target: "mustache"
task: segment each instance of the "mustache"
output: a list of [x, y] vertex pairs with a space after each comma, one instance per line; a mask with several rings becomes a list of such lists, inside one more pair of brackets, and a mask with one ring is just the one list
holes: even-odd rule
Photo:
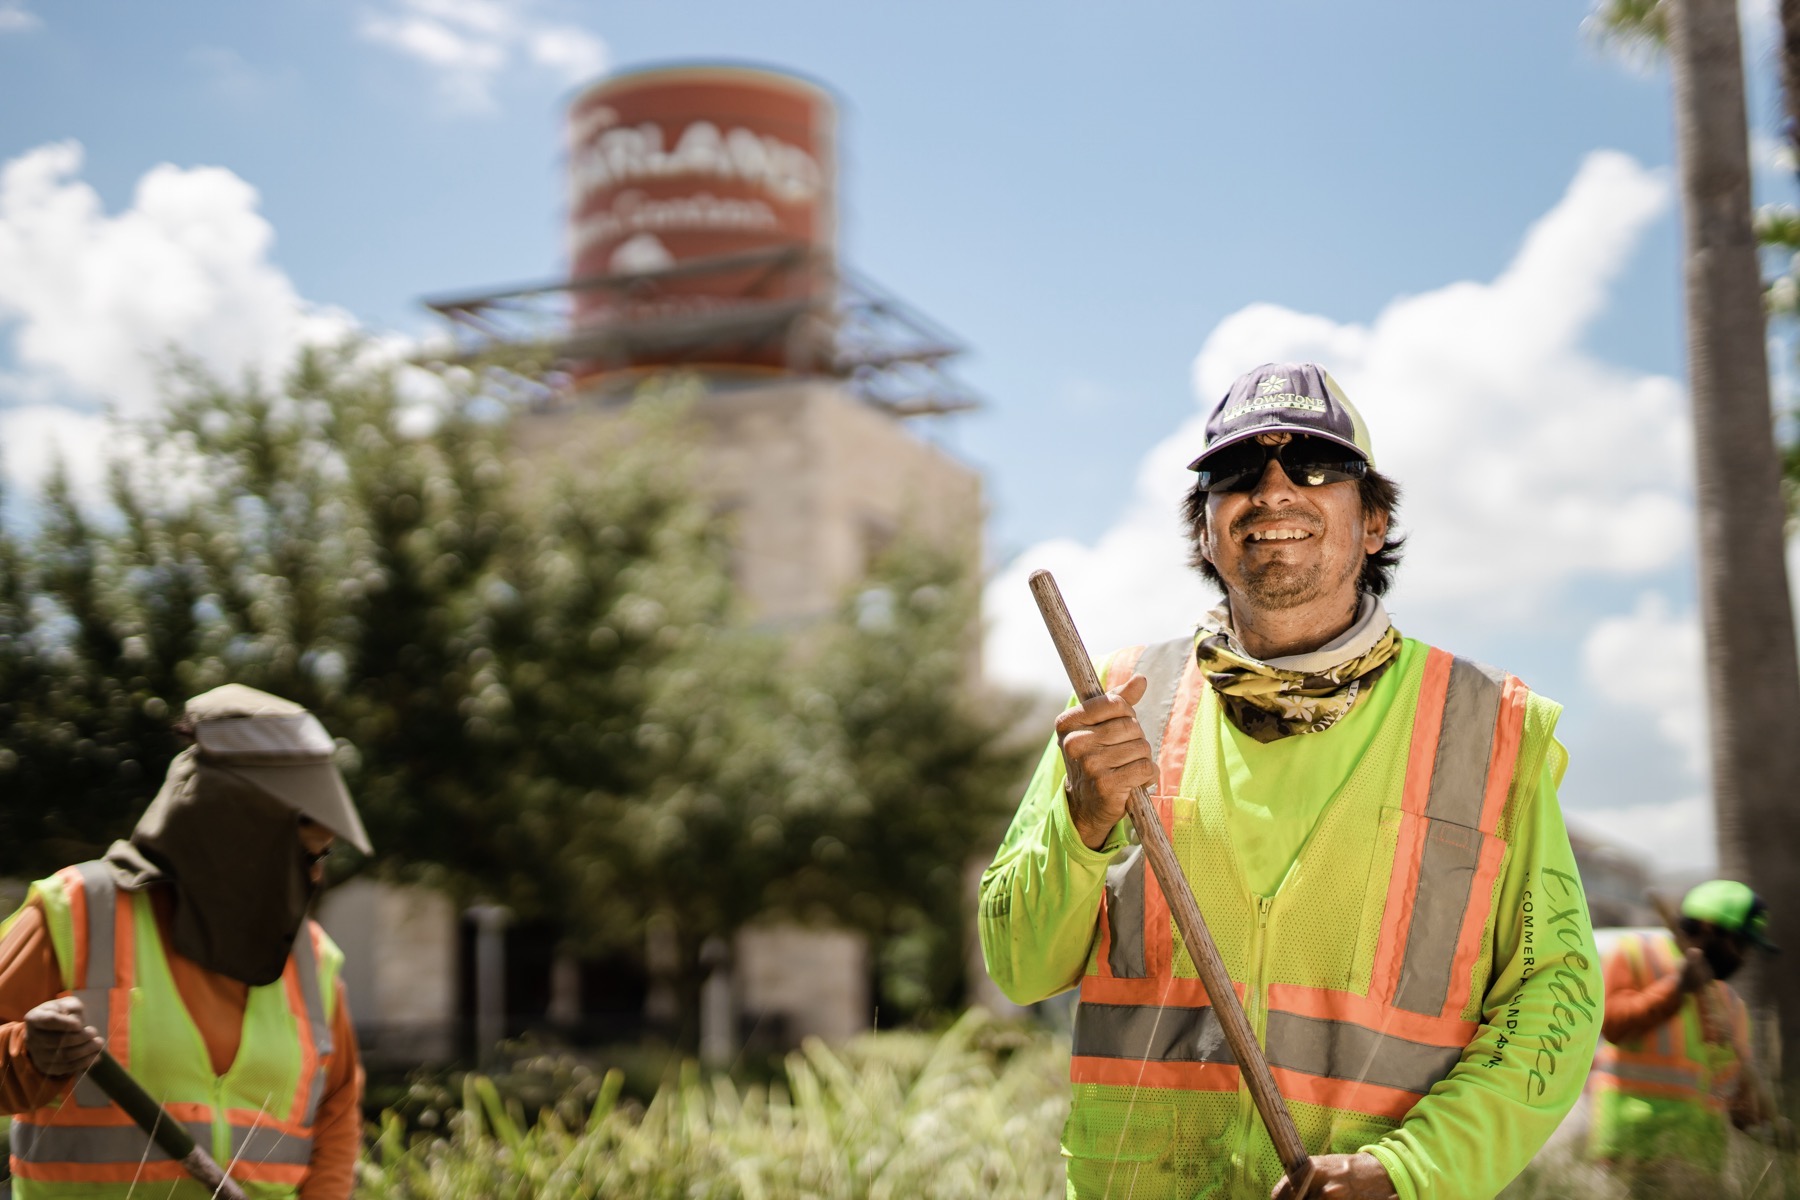
[[1324, 521], [1315, 514], [1298, 510], [1291, 510], [1278, 516], [1251, 514], [1241, 517], [1232, 523], [1229, 533], [1238, 540], [1262, 528], [1278, 525], [1299, 526], [1315, 536], [1323, 532]]

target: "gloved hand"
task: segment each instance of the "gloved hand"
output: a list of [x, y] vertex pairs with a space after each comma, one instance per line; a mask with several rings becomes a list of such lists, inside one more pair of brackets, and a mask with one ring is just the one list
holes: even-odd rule
[[28, 1011], [25, 1016], [27, 1053], [33, 1065], [46, 1076], [60, 1078], [85, 1072], [99, 1056], [105, 1043], [96, 1030], [85, 1023], [85, 1014], [81, 1000], [73, 996], [64, 996], [43, 1003]]

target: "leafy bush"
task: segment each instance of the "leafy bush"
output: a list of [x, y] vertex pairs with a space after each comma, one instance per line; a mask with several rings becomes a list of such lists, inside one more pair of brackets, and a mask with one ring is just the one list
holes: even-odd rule
[[1000, 1025], [981, 1010], [972, 1010], [941, 1036], [912, 1033], [870, 1034], [836, 1051], [814, 1040], [788, 1058], [785, 1085], [740, 1087], [724, 1076], [706, 1078], [690, 1065], [643, 1109], [620, 1100], [622, 1075], [611, 1071], [585, 1118], [555, 1106], [541, 1110], [534, 1123], [488, 1079], [470, 1075], [446, 1136], [408, 1135], [400, 1118], [390, 1113], [359, 1169], [358, 1195], [376, 1200], [432, 1200], [484, 1195], [539, 1197], [843, 1198], [960, 1197], [1054, 1197], [1064, 1192], [1057, 1140], [1067, 1105], [1067, 1043]]

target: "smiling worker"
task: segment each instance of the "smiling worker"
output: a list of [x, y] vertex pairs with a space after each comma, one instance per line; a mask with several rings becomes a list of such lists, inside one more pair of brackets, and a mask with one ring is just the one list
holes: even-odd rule
[[1399, 561], [1396, 485], [1375, 470], [1368, 429], [1341, 389], [1319, 365], [1267, 364], [1239, 378], [1209, 416], [1185, 509], [1195, 566], [1226, 595], [1193, 635], [1113, 654], [1105, 665], [1106, 695], [1065, 711], [981, 889], [981, 937], [990, 975], [1011, 999], [1028, 1004], [1079, 986], [1073, 1038], [1072, 1107], [1062, 1138], [1071, 1197], [1285, 1197], [1279, 1162], [1124, 813], [1131, 788], [1148, 786], [1315, 1166], [1326, 1198], [1493, 1197], [1518, 1174], [1579, 1096], [1600, 1030], [1602, 985], [1585, 901], [1555, 795], [1567, 757], [1552, 735], [1560, 708], [1506, 674], [1399, 635], [1381, 603]]
[[0, 938], [0, 1112], [12, 1113], [11, 1166], [14, 1197], [127, 1197], [135, 1193], [200, 1198], [208, 1195], [84, 1075], [104, 1046], [257, 1200], [346, 1200], [361, 1138], [361, 1072], [339, 973], [342, 954], [307, 913], [323, 881], [323, 861], [338, 836], [369, 852], [367, 835], [333, 760], [335, 742], [302, 706], [241, 685], [226, 685], [190, 699], [176, 729], [194, 742], [172, 761], [161, 789], [126, 841], [115, 842], [102, 859], [72, 866], [36, 883]]

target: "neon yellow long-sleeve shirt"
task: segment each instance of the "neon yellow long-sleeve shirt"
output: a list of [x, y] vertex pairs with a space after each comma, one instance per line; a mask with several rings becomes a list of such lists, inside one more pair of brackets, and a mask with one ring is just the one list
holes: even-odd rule
[[[1366, 1149], [1383, 1162], [1401, 1198], [1492, 1197], [1516, 1177], [1580, 1095], [1598, 1036], [1603, 987], [1586, 904], [1555, 793], [1568, 757], [1553, 741], [1530, 794], [1521, 796], [1488, 933], [1493, 966], [1477, 1033], [1452, 1071], [1415, 1105], [1399, 1128]], [[1082, 844], [1066, 807], [1063, 757], [1051, 740], [998, 854], [982, 880], [980, 934], [990, 974], [1005, 995], [1027, 1004], [1075, 987], [1086, 971], [1097, 930], [1106, 869], [1127, 840], [1124, 821], [1098, 852]], [[1270, 894], [1369, 741], [1370, 730], [1390, 715], [1396, 687], [1376, 685], [1358, 708], [1332, 729], [1261, 744], [1229, 727], [1193, 733], [1221, 738], [1228, 829], [1234, 854], [1254, 891]]]

